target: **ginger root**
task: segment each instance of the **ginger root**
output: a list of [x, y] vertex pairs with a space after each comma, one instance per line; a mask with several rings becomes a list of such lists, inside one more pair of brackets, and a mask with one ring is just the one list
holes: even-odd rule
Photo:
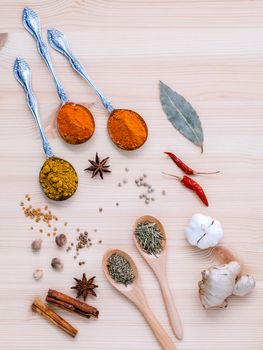
[[243, 296], [247, 294], [252, 291], [255, 287], [255, 281], [253, 277], [253, 276], [246, 274], [248, 275], [242, 275], [237, 281], [234, 287], [233, 294], [234, 295], [239, 296]]
[[186, 229], [186, 238], [189, 243], [190, 244], [209, 253], [216, 262], [218, 264], [202, 271], [202, 280], [198, 282], [200, 299], [202, 304], [205, 309], [216, 307], [227, 307], [228, 299], [231, 295], [243, 296], [252, 291], [255, 287], [255, 281], [253, 276], [244, 273], [244, 268], [243, 264], [233, 253], [233, 252], [222, 246], [217, 245], [223, 236], [223, 231], [220, 222], [208, 216], [200, 214], [195, 214], [191, 219], [189, 224]]
[[232, 261], [228, 263], [223, 265], [210, 267], [209, 269], [202, 271], [202, 280], [198, 283], [199, 289], [199, 294], [201, 302], [204, 308], [207, 309], [215, 307], [226, 307], [228, 303], [227, 300], [229, 296], [234, 295], [243, 296], [247, 294], [254, 289], [255, 285], [255, 281], [253, 276], [248, 275], [244, 275], [240, 276], [241, 266], [237, 261]]

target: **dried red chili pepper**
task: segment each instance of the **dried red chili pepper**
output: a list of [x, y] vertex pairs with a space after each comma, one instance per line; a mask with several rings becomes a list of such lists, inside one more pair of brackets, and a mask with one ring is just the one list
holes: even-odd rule
[[179, 168], [185, 173], [189, 175], [209, 174], [216, 174], [220, 172], [221, 171], [211, 172], [199, 172], [194, 170], [187, 165], [179, 158], [174, 154], [170, 152], [163, 152], [168, 155]]
[[163, 174], [174, 177], [178, 180], [186, 187], [196, 193], [196, 194], [205, 205], [208, 206], [209, 204], [206, 196], [204, 191], [200, 185], [195, 181], [189, 177], [187, 176], [179, 176], [171, 174], [163, 173]]

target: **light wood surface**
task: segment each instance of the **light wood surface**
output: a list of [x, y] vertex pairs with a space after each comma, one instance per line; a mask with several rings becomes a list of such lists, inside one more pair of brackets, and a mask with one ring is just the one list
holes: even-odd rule
[[[154, 217], [149, 215], [146, 215], [139, 218], [136, 222], [134, 228], [134, 239], [135, 245], [137, 249], [148, 264], [156, 276], [161, 289], [163, 298], [167, 313], [169, 321], [174, 333], [178, 339], [183, 340], [183, 329], [180, 317], [177, 309], [175, 305], [175, 299], [169, 287], [167, 276], [167, 253], [168, 249], [166, 233], [163, 226], [159, 220]], [[138, 224], [148, 223], [155, 223], [162, 235], [164, 239], [164, 243], [163, 248], [161, 252], [158, 256], [154, 256], [146, 253], [141, 247], [137, 240], [135, 231]]]
[[[135, 307], [115, 290], [104, 277], [101, 265], [102, 254], [110, 247], [123, 249], [131, 255], [138, 265], [149, 304], [158, 319], [170, 335], [179, 350], [262, 350], [263, 298], [263, 236], [262, 229], [263, 117], [263, 2], [240, 0], [191, 1], [151, 0], [134, 1], [128, 0], [42, 1], [0, 0], [0, 33], [8, 33], [8, 38], [0, 53], [0, 141], [1, 157], [0, 188], [1, 195], [0, 246], [0, 348], [6, 350], [57, 349], [128, 350], [159, 350], [160, 346], [144, 319]], [[55, 69], [69, 96], [75, 102], [86, 103], [95, 116], [96, 130], [92, 139], [85, 145], [72, 147], [64, 143], [58, 136], [54, 126], [55, 114], [59, 104], [54, 85], [46, 67], [37, 52], [34, 40], [22, 26], [21, 13], [25, 5], [32, 7], [40, 15], [44, 34], [48, 27], [53, 26], [64, 31], [71, 44], [72, 50], [85, 65], [92, 78], [117, 107], [134, 109], [144, 117], [149, 127], [149, 139], [142, 149], [131, 153], [126, 153], [116, 149], [108, 138], [106, 128], [107, 114], [94, 94], [84, 81], [72, 71], [65, 59], [58, 53], [51, 51]], [[232, 297], [226, 310], [203, 310], [198, 297], [197, 286], [201, 270], [210, 266], [212, 258], [189, 247], [184, 237], [184, 230], [192, 214], [198, 212], [213, 216], [221, 221], [224, 229], [223, 244], [235, 251], [245, 264], [247, 272], [253, 273], [257, 282], [255, 292], [244, 298]], [[79, 173], [80, 181], [79, 189], [73, 198], [63, 203], [52, 203], [43, 196], [38, 183], [38, 172], [44, 159], [36, 126], [25, 102], [24, 93], [13, 76], [12, 65], [18, 55], [30, 63], [33, 73], [33, 87], [39, 102], [42, 119], [55, 153], [71, 162]], [[168, 239], [168, 278], [184, 328], [184, 341], [178, 342], [172, 333], [156, 278], [136, 249], [132, 237], [133, 226], [137, 218], [147, 214], [157, 217], [163, 223]], [[100, 310], [100, 320], [87, 320], [57, 309], [59, 313], [79, 330], [78, 337], [72, 339], [32, 312], [30, 307], [35, 297], [43, 299], [49, 287], [69, 294], [74, 277], [81, 277], [82, 271], [92, 278], [94, 274], [99, 285], [97, 298], [89, 298], [88, 302]], [[58, 226], [65, 221], [69, 222], [68, 228], [62, 228], [72, 239], [77, 235], [76, 228], [89, 231], [93, 239], [93, 246], [82, 254], [88, 263], [80, 267], [73, 259], [73, 254], [58, 250], [52, 237], [43, 236], [43, 249], [37, 254], [33, 254], [30, 247], [31, 241], [40, 236], [37, 225], [30, 231], [31, 221], [25, 218], [19, 205], [26, 193], [30, 193], [32, 205], [42, 207], [47, 203], [60, 220]], [[168, 122], [161, 109], [158, 93], [159, 79], [189, 99], [201, 117], [205, 136], [204, 154], [182, 137]], [[176, 181], [161, 175], [161, 171], [180, 173], [163, 151], [173, 151], [198, 170], [221, 170], [220, 174], [195, 178], [205, 187], [210, 205], [206, 209], [195, 196]], [[104, 181], [93, 179], [82, 170], [88, 166], [88, 159], [94, 159], [96, 151], [102, 156], [110, 156], [112, 174], [106, 174]], [[147, 180], [155, 189], [154, 195], [156, 200], [147, 206], [138, 198], [142, 191], [133, 182], [143, 173], [148, 174]], [[54, 255], [60, 257], [65, 265], [63, 271], [57, 273], [49, 265]], [[36, 268], [44, 268], [44, 278], [38, 282], [33, 281], [32, 274]], [[118, 183], [126, 179], [127, 183], [118, 188]], [[161, 195], [162, 190], [166, 190], [166, 196]]]

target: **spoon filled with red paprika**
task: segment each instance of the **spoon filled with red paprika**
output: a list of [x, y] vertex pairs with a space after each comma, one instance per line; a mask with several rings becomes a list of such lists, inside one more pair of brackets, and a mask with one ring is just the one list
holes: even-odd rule
[[55, 73], [47, 46], [46, 45], [41, 37], [41, 29], [40, 20], [36, 12], [28, 8], [24, 8], [23, 13], [23, 25], [36, 40], [39, 53], [47, 65], [52, 76], [57, 90], [58, 95], [61, 101], [61, 106], [57, 115], [57, 126], [59, 134], [66, 142], [74, 145], [83, 143], [89, 140], [93, 135], [95, 128], [95, 122], [92, 114], [85, 106], [69, 101], [65, 92]]
[[99, 90], [89, 76], [83, 66], [75, 56], [71, 52], [66, 38], [62, 32], [52, 28], [48, 30], [48, 39], [51, 46], [66, 57], [75, 71], [88, 82], [100, 99], [103, 105], [108, 111], [110, 114], [107, 125], [109, 135], [116, 146], [125, 150], [133, 150], [137, 149], [143, 145], [147, 139], [148, 135], [148, 129], [144, 120], [137, 112], [126, 109], [115, 109], [107, 98]]

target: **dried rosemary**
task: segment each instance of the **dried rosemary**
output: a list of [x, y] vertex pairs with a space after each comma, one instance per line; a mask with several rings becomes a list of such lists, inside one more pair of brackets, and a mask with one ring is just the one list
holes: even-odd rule
[[133, 283], [135, 277], [134, 274], [133, 270], [129, 262], [122, 256], [115, 253], [110, 256], [108, 260], [107, 266], [109, 273], [114, 280], [115, 282], [124, 284], [126, 286]]
[[164, 246], [165, 240], [161, 232], [156, 224], [157, 223], [149, 222], [143, 222], [145, 223], [140, 223], [136, 226], [135, 233], [136, 239], [142, 250], [148, 254], [157, 256], [158, 255], [162, 252]]

